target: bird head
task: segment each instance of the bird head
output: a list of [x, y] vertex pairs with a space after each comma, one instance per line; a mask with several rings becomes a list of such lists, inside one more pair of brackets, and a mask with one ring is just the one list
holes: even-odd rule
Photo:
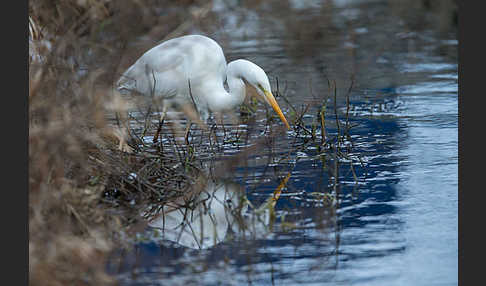
[[246, 66], [248, 68], [243, 77], [245, 83], [254, 87], [259, 97], [273, 108], [288, 129], [291, 129], [288, 123], [277, 102], [271, 91], [271, 87], [267, 76], [265, 72], [257, 65], [245, 60], [237, 60], [240, 61], [245, 61]]

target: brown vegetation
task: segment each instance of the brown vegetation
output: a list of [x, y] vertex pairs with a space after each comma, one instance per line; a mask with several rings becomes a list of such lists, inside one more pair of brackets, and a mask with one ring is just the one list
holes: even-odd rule
[[[117, 149], [117, 139], [113, 132], [113, 127], [107, 115], [124, 108], [114, 95], [111, 86], [120, 69], [119, 65], [126, 43], [135, 38], [150, 33], [160, 40], [191, 17], [170, 10], [177, 5], [196, 5], [195, 1], [181, 1], [175, 4], [169, 1], [93, 1], [56, 1], [38, 0], [29, 2], [29, 245], [29, 279], [31, 285], [103, 285], [115, 282], [105, 272], [106, 255], [113, 246], [120, 231], [128, 224], [126, 212], [138, 212], [137, 208], [129, 202], [134, 199], [149, 198], [152, 194], [142, 190], [151, 183], [135, 186], [127, 182], [126, 175], [145, 164], [144, 158], [120, 153]], [[166, 9], [165, 16], [158, 17], [153, 9]], [[109, 200], [117, 195], [117, 200]]]

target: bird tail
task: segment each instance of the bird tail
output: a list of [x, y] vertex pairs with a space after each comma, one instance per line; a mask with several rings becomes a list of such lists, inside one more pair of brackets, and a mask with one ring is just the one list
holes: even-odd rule
[[130, 68], [120, 77], [116, 84], [116, 88], [120, 93], [131, 91], [135, 89], [136, 87], [136, 82], [134, 78], [130, 76], [131, 70], [131, 68]]

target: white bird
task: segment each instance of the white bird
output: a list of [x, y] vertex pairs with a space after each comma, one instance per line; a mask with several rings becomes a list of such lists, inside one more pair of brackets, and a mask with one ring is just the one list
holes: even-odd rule
[[[287, 127], [291, 129], [279, 106], [271, 92], [271, 87], [267, 76], [263, 69], [257, 65], [245, 59], [238, 59], [227, 64], [222, 48], [217, 42], [207, 37], [199, 35], [188, 35], [168, 40], [152, 48], [146, 52], [131, 66], [126, 70], [117, 83], [117, 88], [121, 91], [125, 90], [139, 93], [145, 96], [152, 96], [156, 99], [161, 99], [163, 103], [162, 119], [165, 115], [168, 105], [176, 104], [180, 105], [189, 104], [196, 107], [202, 120], [208, 120], [210, 112], [227, 112], [242, 104], [246, 95], [245, 83], [255, 88], [259, 96], [272, 107]], [[224, 84], [226, 80], [229, 90], [225, 89]]]

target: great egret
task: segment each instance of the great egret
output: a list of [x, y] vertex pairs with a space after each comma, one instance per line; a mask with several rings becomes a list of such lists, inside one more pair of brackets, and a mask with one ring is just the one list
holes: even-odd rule
[[[267, 76], [263, 69], [257, 65], [245, 59], [239, 59], [231, 62], [227, 65], [223, 51], [220, 45], [210, 38], [200, 35], [188, 35], [165, 41], [144, 53], [135, 63], [126, 70], [117, 83], [118, 90], [134, 91], [146, 96], [152, 96], [163, 101], [162, 119], [167, 111], [167, 105], [176, 104], [180, 105], [189, 104], [196, 107], [202, 120], [208, 120], [210, 112], [226, 112], [243, 103], [246, 93], [245, 84], [249, 84], [255, 88], [259, 96], [272, 107], [289, 130], [289, 125], [279, 106], [271, 92], [271, 87]], [[229, 88], [229, 93], [224, 86], [225, 80]]]

